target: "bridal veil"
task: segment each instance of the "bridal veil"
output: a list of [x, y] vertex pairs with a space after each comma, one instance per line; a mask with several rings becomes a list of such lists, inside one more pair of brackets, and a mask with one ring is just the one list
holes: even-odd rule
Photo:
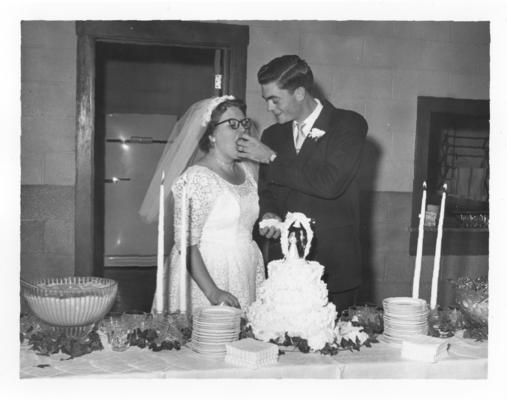
[[[197, 102], [190, 106], [189, 108], [176, 123], [166, 144], [141, 206], [138, 213], [149, 222], [153, 222], [158, 217], [159, 201], [159, 194], [163, 171], [164, 173], [164, 186], [165, 200], [171, 193], [171, 188], [177, 177], [184, 171], [188, 164], [202, 155], [202, 153], [199, 149], [198, 144], [201, 137], [204, 133], [212, 111], [219, 104], [228, 99], [232, 99], [234, 96], [224, 96], [208, 98]], [[244, 161], [253, 172], [256, 178], [256, 167], [249, 162]]]

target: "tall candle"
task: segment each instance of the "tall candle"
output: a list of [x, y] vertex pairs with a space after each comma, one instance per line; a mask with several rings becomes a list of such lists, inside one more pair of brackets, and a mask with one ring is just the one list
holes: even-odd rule
[[183, 178], [183, 184], [181, 198], [181, 208], [180, 253], [181, 266], [180, 267], [180, 278], [179, 291], [180, 299], [179, 301], [181, 313], [186, 313], [187, 309], [187, 236], [188, 218], [187, 195], [187, 182], [185, 178]]
[[438, 290], [438, 282], [440, 266], [441, 251], [441, 247], [442, 239], [446, 197], [447, 184], [443, 184], [443, 192], [441, 201], [439, 218], [438, 225], [436, 246], [434, 262], [433, 271], [431, 290], [431, 294], [430, 305], [431, 309], [435, 309], [437, 304]]
[[421, 270], [422, 258], [422, 252], [424, 233], [424, 226], [426, 206], [426, 195], [427, 197], [426, 188], [426, 180], [423, 183], [423, 188], [421, 205], [419, 217], [418, 237], [414, 274], [413, 283], [412, 298], [419, 298], [419, 290]]
[[163, 171], [160, 185], [159, 202], [158, 229], [157, 252], [157, 266], [156, 285], [156, 289], [154, 311], [158, 313], [163, 313], [164, 309], [164, 294], [165, 290], [164, 273], [164, 210], [164, 184], [165, 174]]

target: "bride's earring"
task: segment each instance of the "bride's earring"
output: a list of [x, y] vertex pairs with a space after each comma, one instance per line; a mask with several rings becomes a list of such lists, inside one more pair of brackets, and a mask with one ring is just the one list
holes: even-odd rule
[[213, 145], [214, 147], [216, 140], [214, 137], [210, 136], [209, 139], [212, 147]]

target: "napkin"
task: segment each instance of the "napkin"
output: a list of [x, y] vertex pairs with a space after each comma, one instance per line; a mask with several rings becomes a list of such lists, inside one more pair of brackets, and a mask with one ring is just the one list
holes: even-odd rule
[[415, 335], [402, 341], [401, 352], [401, 357], [406, 359], [429, 362], [436, 362], [444, 356], [447, 352], [449, 341], [448, 339], [439, 338], [423, 335]]
[[253, 369], [278, 362], [278, 346], [274, 344], [262, 342], [251, 338], [247, 338], [228, 343], [225, 345], [226, 351], [225, 361], [235, 365], [247, 367]]

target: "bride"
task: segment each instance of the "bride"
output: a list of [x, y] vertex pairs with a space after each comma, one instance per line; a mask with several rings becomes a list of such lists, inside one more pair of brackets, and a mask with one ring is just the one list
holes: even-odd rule
[[[182, 189], [185, 181], [189, 214], [188, 253], [187, 269], [191, 277], [187, 298], [186, 310], [191, 310], [208, 305], [224, 304], [239, 308], [248, 306], [255, 300], [256, 288], [264, 278], [264, 266], [261, 252], [252, 238], [252, 230], [259, 213], [257, 186], [252, 166], [239, 160], [236, 142], [243, 135], [247, 134], [252, 122], [245, 116], [246, 106], [242, 101], [231, 96], [223, 96], [200, 101], [192, 106], [177, 123], [160, 161], [139, 213], [149, 220], [155, 220], [158, 207], [157, 193], [161, 175], [165, 173], [164, 185], [171, 187], [174, 198], [174, 222], [175, 242], [169, 258], [166, 262], [169, 280], [168, 311], [173, 312], [180, 309], [179, 285], [181, 260], [179, 255], [181, 214]], [[197, 144], [204, 156], [180, 175]]]

